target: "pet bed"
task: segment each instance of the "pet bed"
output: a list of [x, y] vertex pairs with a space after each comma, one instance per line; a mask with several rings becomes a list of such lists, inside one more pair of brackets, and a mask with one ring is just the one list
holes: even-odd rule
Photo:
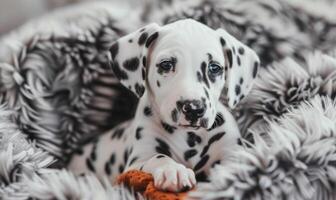
[[91, 3], [64, 8], [32, 21], [2, 37], [0, 43], [0, 194], [3, 199], [131, 199], [143, 198], [141, 194], [129, 190], [120, 185], [113, 185], [106, 180], [100, 181], [92, 174], [77, 177], [64, 168], [72, 153], [80, 150], [81, 145], [119, 123], [132, 117], [138, 100], [117, 82], [108, 64], [107, 50], [117, 38], [150, 22], [165, 24], [182, 18], [193, 18], [213, 28], [221, 27], [255, 50], [259, 54], [263, 67], [259, 74], [254, 88], [248, 97], [234, 112], [242, 132], [241, 149], [236, 152], [237, 159], [226, 165], [216, 167], [211, 173], [210, 182], [200, 183], [196, 189], [186, 194], [193, 199], [291, 199], [336, 200], [336, 53], [336, 5], [333, 1], [267, 0], [248, 1], [212, 0], [153, 1], [149, 0], [141, 7], [137, 8], [121, 6], [116, 3]]

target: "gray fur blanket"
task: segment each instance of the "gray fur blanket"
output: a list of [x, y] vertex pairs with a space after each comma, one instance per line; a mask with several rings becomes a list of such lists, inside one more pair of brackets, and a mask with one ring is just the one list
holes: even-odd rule
[[256, 84], [248, 98], [234, 112], [241, 129], [241, 148], [237, 153], [237, 159], [228, 164], [216, 167], [211, 173], [210, 182], [200, 183], [195, 191], [189, 194], [192, 199], [237, 199], [255, 200], [259, 199], [336, 200], [336, 11], [336, 4], [331, 1], [277, 0], [185, 0], [179, 1], [169, 0], [159, 1], [149, 0], [136, 9], [132, 4], [102, 3], [92, 3], [68, 7], [34, 20], [4, 36], [0, 40], [0, 199], [134, 199], [142, 197], [121, 187], [113, 186], [107, 181], [100, 182], [94, 175], [76, 176], [64, 169], [72, 153], [79, 151], [82, 144], [125, 120], [132, 118], [137, 104], [137, 98], [121, 86], [115, 78], [108, 64], [107, 50], [117, 38], [150, 22], [165, 24], [182, 18], [193, 18], [213, 28], [224, 28], [258, 53], [263, 67], [259, 74]]

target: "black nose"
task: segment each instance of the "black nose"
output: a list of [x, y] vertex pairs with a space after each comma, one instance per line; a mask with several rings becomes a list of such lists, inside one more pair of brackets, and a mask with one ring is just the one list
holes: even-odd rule
[[205, 114], [206, 108], [205, 104], [198, 100], [186, 100], [188, 101], [184, 101], [181, 110], [182, 108], [182, 112], [186, 115], [188, 115], [193, 118], [200, 118]]

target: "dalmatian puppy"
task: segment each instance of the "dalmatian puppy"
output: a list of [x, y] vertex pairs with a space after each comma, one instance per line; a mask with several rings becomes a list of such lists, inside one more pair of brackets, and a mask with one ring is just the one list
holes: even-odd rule
[[200, 181], [206, 179], [210, 169], [217, 164], [226, 162], [235, 148], [240, 134], [235, 121], [229, 110], [219, 101], [222, 91], [226, 94], [228, 105], [232, 108], [247, 95], [257, 74], [259, 63], [259, 59], [255, 52], [222, 29], [214, 30], [192, 19], [185, 19], [163, 26], [155, 24], [150, 24], [132, 33], [121, 38], [114, 43], [110, 50], [113, 71], [125, 87], [132, 91], [140, 98], [139, 103], [134, 119], [124, 123], [103, 135], [93, 142], [85, 147], [81, 155], [75, 155], [69, 165], [70, 169], [78, 173], [93, 172], [100, 177], [109, 177], [112, 182], [118, 174], [128, 170], [135, 169], [152, 174], [154, 178], [154, 183], [157, 188], [167, 191], [180, 191], [195, 187], [196, 179]]

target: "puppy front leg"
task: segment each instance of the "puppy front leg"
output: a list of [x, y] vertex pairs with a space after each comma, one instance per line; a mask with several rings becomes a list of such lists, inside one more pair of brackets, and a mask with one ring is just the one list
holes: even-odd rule
[[177, 192], [186, 190], [190, 189], [196, 185], [196, 181], [194, 172], [191, 169], [187, 168], [183, 165], [176, 162], [171, 158], [165, 155], [161, 154], [157, 154], [146, 161], [141, 163], [136, 163], [132, 166], [128, 167], [132, 169], [140, 167], [139, 169], [145, 172], [152, 174], [154, 179], [154, 183], [155, 187], [161, 190], [166, 191]]

